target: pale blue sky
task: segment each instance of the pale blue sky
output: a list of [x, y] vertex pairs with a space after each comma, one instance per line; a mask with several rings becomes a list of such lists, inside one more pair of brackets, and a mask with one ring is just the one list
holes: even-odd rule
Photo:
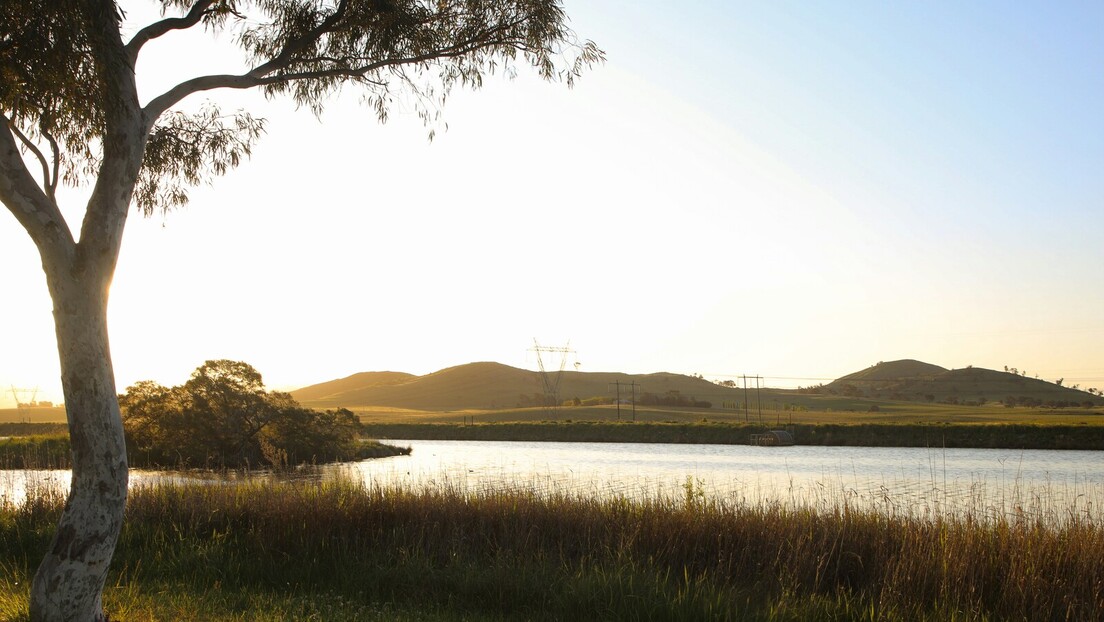
[[[400, 106], [382, 128], [347, 97], [321, 121], [251, 96], [215, 97], [270, 118], [269, 132], [250, 163], [194, 194], [191, 207], [164, 218], [131, 221], [111, 301], [113, 349], [120, 388], [145, 377], [176, 384], [206, 358], [237, 358], [255, 364], [272, 386], [293, 387], [370, 369], [422, 373], [478, 359], [534, 368], [532, 337], [554, 346], [570, 339], [584, 370], [762, 375], [774, 378], [832, 378], [886, 359], [915, 358], [949, 367], [1007, 365], [1104, 389], [1104, 290], [1100, 287], [1104, 202], [1104, 5], [1099, 3], [803, 2], [644, 2], [568, 2], [574, 28], [606, 49], [610, 61], [585, 76], [574, 91], [522, 77], [509, 84], [494, 79], [481, 92], [458, 94], [443, 111], [450, 127], [429, 144], [420, 123]], [[0, 258], [10, 302], [0, 309], [0, 322], [13, 333], [0, 351], [0, 385], [38, 385], [56, 400], [57, 370], [48, 299], [32, 246], [10, 216], [0, 219]], [[188, 76], [181, 38], [160, 43], [139, 66], [140, 81], [162, 83], [167, 65]], [[197, 55], [214, 69], [223, 55]]]

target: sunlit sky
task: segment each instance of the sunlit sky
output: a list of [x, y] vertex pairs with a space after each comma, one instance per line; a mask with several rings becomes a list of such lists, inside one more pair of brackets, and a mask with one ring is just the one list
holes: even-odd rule
[[[288, 389], [364, 371], [391, 370], [421, 374], [477, 360], [536, 369], [532, 345], [570, 346], [581, 371], [702, 373], [711, 379], [758, 373], [772, 386], [809, 385], [889, 360], [913, 358], [948, 367], [1017, 367], [1045, 379], [1104, 388], [1104, 114], [1104, 4], [1097, 2], [624, 2], [568, 0], [573, 28], [605, 49], [609, 59], [570, 90], [523, 73], [511, 81], [495, 76], [479, 92], [457, 91], [443, 110], [446, 123], [432, 142], [410, 107], [400, 102], [382, 126], [350, 90], [319, 120], [287, 103], [245, 94], [199, 96], [268, 118], [268, 133], [242, 167], [193, 192], [190, 206], [167, 215], [130, 220], [110, 302], [112, 349], [119, 390], [142, 378], [178, 385], [206, 359], [231, 358], [254, 364], [270, 387]], [[36, 250], [7, 211], [1, 215], [0, 407], [13, 405], [8, 386], [39, 388], [38, 399], [62, 399], [50, 303]], [[170, 35], [148, 46], [138, 68], [143, 99], [196, 72], [237, 70], [202, 33]], [[61, 197], [72, 227], [77, 228], [83, 207], [79, 188]], [[123, 3], [135, 24], [154, 3]]]

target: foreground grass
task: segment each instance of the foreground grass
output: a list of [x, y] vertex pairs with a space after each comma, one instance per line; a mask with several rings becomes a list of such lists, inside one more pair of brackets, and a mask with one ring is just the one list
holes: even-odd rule
[[[732, 506], [708, 499], [688, 481], [684, 498], [643, 501], [540, 495], [524, 490], [489, 490], [473, 493], [444, 488], [421, 490], [368, 488], [347, 482], [189, 486], [162, 485], [133, 491], [104, 603], [114, 620], [545, 620], [574, 619], [641, 620], [1083, 620], [1104, 618], [1104, 528], [1095, 517], [1072, 515], [1057, 525], [1027, 519], [931, 520], [852, 510], [843, 501], [834, 511], [818, 512], [769, 505]], [[26, 619], [27, 583], [64, 501], [41, 492], [19, 507], [0, 508], [0, 620]]]

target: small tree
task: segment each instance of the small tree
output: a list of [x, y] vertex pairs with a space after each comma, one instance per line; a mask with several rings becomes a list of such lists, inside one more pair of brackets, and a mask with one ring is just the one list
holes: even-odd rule
[[[319, 114], [330, 96], [353, 86], [382, 121], [397, 91], [409, 93], [422, 118], [431, 121], [449, 90], [458, 85], [479, 86], [487, 73], [531, 64], [544, 78], [571, 81], [602, 55], [592, 42], [577, 43], [559, 0], [159, 0], [160, 7], [173, 15], [138, 28], [129, 40], [122, 39], [124, 10], [116, 0], [6, 0], [0, 10], [0, 199], [37, 246], [53, 305], [62, 381], [71, 441], [73, 473], [69, 496], [52, 543], [32, 582], [30, 612], [32, 620], [84, 621], [104, 618], [100, 596], [121, 527], [127, 492], [127, 460], [107, 335], [107, 300], [131, 204], [146, 214], [186, 203], [188, 186], [226, 172], [248, 156], [265, 125], [245, 112], [225, 117], [213, 104], [192, 115], [173, 108], [193, 94], [221, 89], [260, 89], [268, 96], [285, 96]], [[197, 74], [142, 103], [134, 70], [147, 43], [198, 26], [211, 33], [232, 29], [248, 69], [240, 73]], [[93, 182], [78, 236], [64, 218], [55, 193], [60, 183]], [[186, 52], [175, 59], [184, 66], [190, 61]]]

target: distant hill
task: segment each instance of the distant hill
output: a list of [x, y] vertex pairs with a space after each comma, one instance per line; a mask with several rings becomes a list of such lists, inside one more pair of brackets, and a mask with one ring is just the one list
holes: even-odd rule
[[1007, 372], [971, 367], [951, 370], [914, 360], [901, 360], [878, 364], [866, 369], [837, 379], [823, 388], [824, 392], [832, 394], [894, 400], [963, 403], [981, 403], [1014, 400], [1021, 405], [1079, 405], [1087, 401], [1096, 404], [1104, 403], [1104, 399], [1085, 392], [1056, 384]]
[[[383, 407], [420, 410], [452, 410], [513, 408], [544, 393], [540, 373], [491, 362], [478, 362], [448, 368], [422, 376], [389, 372], [367, 372], [302, 388], [291, 392], [295, 399], [311, 407]], [[612, 383], [621, 382], [621, 396], [628, 401], [634, 388], [639, 399], [644, 392], [665, 396], [673, 391], [685, 396], [706, 399], [735, 392], [701, 378], [669, 373], [634, 375], [619, 373], [564, 371], [560, 377], [560, 399], [567, 400], [616, 395], [617, 389]]]
[[407, 373], [386, 371], [388, 372], [362, 372], [340, 379], [320, 383], [296, 390], [293, 394], [297, 400], [302, 402], [327, 400], [333, 397], [370, 387], [395, 385], [418, 377]]
[[[797, 391], [765, 388], [760, 396], [744, 394], [741, 388], [724, 387], [702, 378], [670, 373], [632, 375], [619, 373], [564, 371], [560, 377], [559, 397], [563, 401], [620, 395], [627, 402], [635, 390], [638, 403], [645, 393], [661, 396], [676, 395], [710, 403], [719, 408], [725, 402], [768, 403], [772, 400], [796, 403], [833, 396], [880, 401], [936, 402], [968, 405], [1012, 400], [1018, 405], [1061, 405], [1104, 404], [1104, 398], [1049, 382], [1003, 372], [971, 367], [953, 370], [915, 360], [900, 360], [880, 364], [842, 377], [822, 387]], [[491, 362], [479, 362], [452, 367], [422, 376], [396, 372], [365, 372], [291, 391], [293, 397], [307, 406], [322, 408], [345, 407], [428, 411], [489, 410], [538, 405], [544, 392], [540, 373]]]
[[835, 380], [832, 384], [841, 383], [898, 381], [902, 379], [932, 377], [945, 373], [950, 370], [939, 366], [910, 359], [905, 359], [896, 361], [879, 363], [863, 370], [847, 375]]

